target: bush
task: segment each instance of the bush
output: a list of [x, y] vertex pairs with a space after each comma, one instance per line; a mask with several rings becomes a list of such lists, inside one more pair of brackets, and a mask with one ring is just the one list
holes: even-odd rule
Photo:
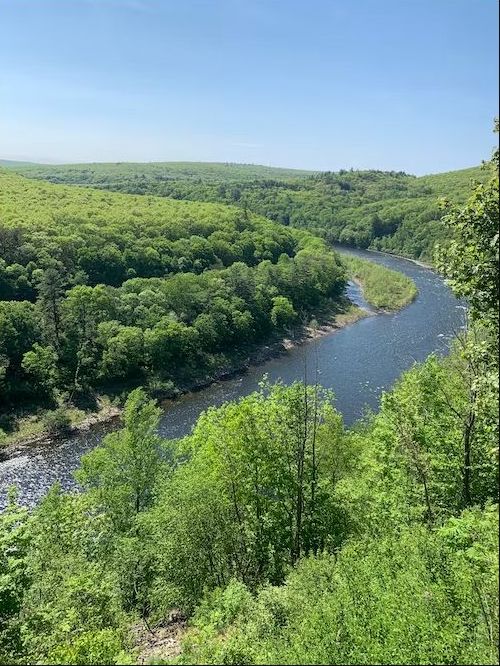
[[71, 420], [67, 409], [63, 407], [58, 407], [57, 409], [47, 412], [43, 418], [43, 424], [46, 431], [52, 435], [62, 435], [67, 433], [71, 428]]
[[174, 397], [178, 392], [178, 391], [173, 381], [166, 379], [162, 379], [155, 375], [147, 382], [147, 388], [148, 394], [155, 398]]
[[185, 637], [181, 664], [498, 664], [497, 645], [498, 592], [497, 538], [494, 527], [498, 519], [496, 508], [489, 506], [484, 511], [474, 509], [452, 519], [435, 532], [422, 527], [406, 529], [378, 540], [352, 541], [337, 554], [306, 558], [291, 572], [283, 586], [262, 588], [254, 600], [243, 585], [232, 583], [224, 590], [206, 596], [196, 613], [192, 627]]

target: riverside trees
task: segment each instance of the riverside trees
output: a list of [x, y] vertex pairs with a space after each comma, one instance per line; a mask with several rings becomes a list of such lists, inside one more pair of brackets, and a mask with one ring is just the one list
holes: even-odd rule
[[161, 442], [154, 432], [158, 411], [141, 390], [133, 391], [126, 405], [125, 430], [108, 435], [101, 446], [85, 457], [78, 477], [85, 489], [81, 494], [64, 494], [55, 487], [29, 516], [13, 504], [3, 514], [0, 531], [4, 552], [0, 561], [1, 655], [8, 663], [132, 663], [135, 648], [128, 628], [141, 617], [152, 629], [164, 622], [174, 607], [189, 615], [196, 611], [184, 644], [183, 663], [358, 663], [363, 654], [368, 663], [497, 663], [497, 624], [496, 459], [480, 431], [472, 442], [474, 452], [475, 506], [463, 511], [461, 466], [462, 434], [442, 405], [441, 387], [456, 400], [462, 393], [459, 373], [433, 359], [406, 374], [394, 392], [388, 394], [374, 421], [347, 432], [327, 393], [301, 384], [266, 387], [239, 402], [203, 414], [191, 436], [177, 442]]
[[471, 306], [470, 332], [459, 338], [449, 359], [432, 358], [404, 374], [394, 389], [383, 396], [380, 412], [347, 436], [355, 456], [353, 470], [337, 484], [334, 497], [348, 519], [348, 537], [338, 550], [302, 560], [283, 585], [262, 588], [256, 596], [237, 579], [207, 595], [196, 610], [180, 663], [278, 663], [299, 664], [417, 663], [498, 664], [498, 256], [498, 173], [485, 185], [478, 185], [464, 208], [451, 210], [445, 221], [457, 239], [439, 253], [439, 261], [457, 294], [468, 298]]

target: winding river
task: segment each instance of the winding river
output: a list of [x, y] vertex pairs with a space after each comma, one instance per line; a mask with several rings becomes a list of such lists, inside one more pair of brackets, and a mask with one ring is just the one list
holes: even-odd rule
[[[465, 324], [465, 308], [453, 295], [436, 273], [408, 260], [373, 252], [336, 248], [342, 252], [369, 259], [404, 273], [414, 280], [419, 290], [418, 298], [407, 307], [395, 314], [375, 314], [366, 303], [357, 285], [349, 284], [348, 295], [355, 303], [371, 311], [371, 315], [349, 326], [291, 350], [285, 355], [251, 368], [244, 374], [226, 381], [219, 382], [202, 391], [185, 395], [168, 405], [161, 420], [160, 431], [164, 437], [175, 438], [187, 434], [201, 412], [211, 405], [217, 405], [247, 395], [256, 389], [264, 374], [272, 381], [281, 380], [287, 384], [304, 377], [307, 371], [308, 381], [314, 381], [317, 367], [318, 381], [335, 392], [337, 406], [349, 426], [368, 409], [376, 410], [382, 392], [391, 387], [397, 378], [415, 362], [424, 360], [431, 353], [445, 354], [449, 349], [451, 339]], [[98, 426], [86, 433], [50, 446], [34, 446], [25, 452], [0, 463], [0, 509], [5, 506], [7, 488], [13, 484], [17, 485], [20, 503], [31, 505], [37, 502], [57, 479], [65, 489], [74, 487], [73, 473], [82, 454], [95, 447], [109, 429], [109, 426]]]

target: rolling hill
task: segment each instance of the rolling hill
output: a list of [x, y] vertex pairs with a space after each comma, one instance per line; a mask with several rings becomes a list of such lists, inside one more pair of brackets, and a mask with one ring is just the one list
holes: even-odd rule
[[305, 228], [329, 241], [382, 250], [430, 261], [435, 243], [446, 238], [440, 221], [442, 214], [437, 199], [445, 197], [456, 203], [463, 202], [473, 180], [485, 181], [487, 173], [479, 167], [439, 174], [416, 177], [403, 172], [363, 171], [346, 170], [317, 173], [252, 165], [212, 163], [166, 163], [108, 163], [61, 165], [37, 165], [19, 166], [14, 169], [30, 178], [48, 180], [52, 182], [92, 187], [129, 193], [235, 205], [261, 215], [286, 226]]

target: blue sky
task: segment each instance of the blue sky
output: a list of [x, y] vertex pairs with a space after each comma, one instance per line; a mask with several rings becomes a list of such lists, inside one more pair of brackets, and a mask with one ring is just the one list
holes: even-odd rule
[[498, 0], [0, 0], [0, 158], [48, 161], [142, 161], [175, 160], [232, 161], [315, 169], [364, 168], [396, 169], [421, 174], [471, 166], [488, 157], [496, 140], [491, 130], [498, 103]]

